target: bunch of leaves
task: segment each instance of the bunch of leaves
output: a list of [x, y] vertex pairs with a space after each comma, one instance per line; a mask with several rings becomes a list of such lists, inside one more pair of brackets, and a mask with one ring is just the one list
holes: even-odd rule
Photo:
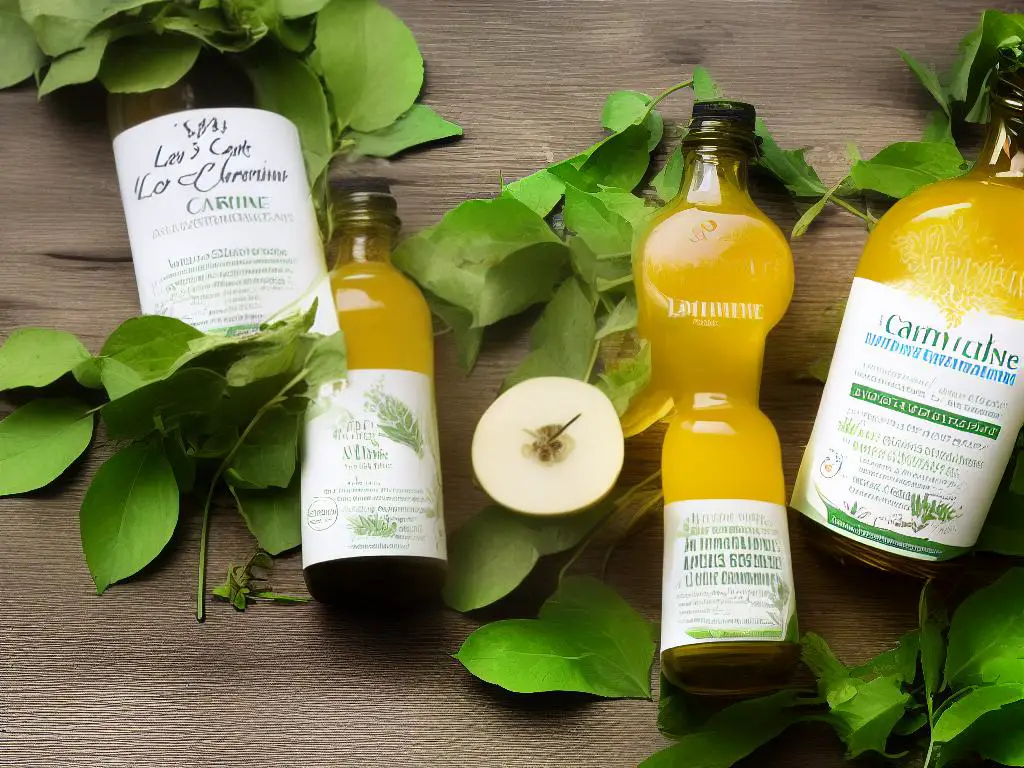
[[67, 86], [98, 80], [111, 93], [140, 93], [174, 86], [192, 70], [202, 50], [217, 52], [249, 74], [258, 106], [284, 115], [298, 126], [310, 181], [318, 181], [336, 154], [391, 156], [418, 144], [461, 135], [461, 129], [417, 101], [423, 83], [424, 63], [413, 34], [398, 17], [375, 0], [119, 0], [115, 2], [72, 2], [57, 0], [0, 0], [0, 88], [16, 85], [35, 74], [41, 96]]
[[861, 159], [855, 147], [850, 147], [851, 166], [846, 176], [810, 207], [794, 228], [793, 237], [800, 236], [829, 202], [840, 205], [874, 225], [875, 219], [855, 206], [855, 201], [863, 200], [866, 193], [876, 193], [889, 202], [900, 199], [929, 183], [957, 177], [969, 168], [953, 134], [964, 135], [967, 124], [987, 123], [990, 118], [989, 93], [1001, 55], [1014, 56], [1024, 64], [1024, 14], [987, 10], [983, 14], [977, 26], [960, 41], [959, 54], [951, 68], [941, 75], [903, 50], [898, 53], [938, 105], [930, 114], [921, 140], [898, 142], [885, 147], [869, 160]]
[[[609, 134], [586, 150], [513, 182], [502, 182], [495, 198], [467, 201], [448, 212], [440, 222], [403, 242], [393, 261], [425, 290], [436, 315], [452, 330], [462, 364], [468, 372], [475, 365], [487, 327], [539, 305], [544, 307], [532, 330], [528, 355], [506, 380], [506, 386], [537, 376], [557, 375], [592, 381], [607, 393], [621, 414], [650, 377], [649, 352], [640, 344], [627, 354], [616, 354], [637, 324], [637, 305], [632, 279], [631, 250], [638, 235], [648, 228], [663, 203], [678, 195], [683, 179], [682, 149], [677, 146], [651, 181], [652, 192], [645, 195], [640, 190], [652, 171], [652, 156], [664, 143], [664, 120], [655, 107], [677, 89], [692, 88], [697, 99], [717, 99], [721, 94], [705, 70], [695, 67], [692, 78], [653, 97], [628, 89], [608, 95], [600, 119]], [[827, 191], [801, 150], [782, 150], [760, 119], [756, 129], [762, 141], [758, 164], [795, 195], [814, 196]]]
[[214, 587], [211, 591], [214, 596], [231, 603], [237, 611], [244, 611], [252, 603], [266, 601], [284, 604], [295, 604], [308, 602], [310, 598], [284, 594], [273, 591], [270, 582], [274, 566], [273, 556], [262, 550], [257, 550], [243, 565], [229, 565], [225, 583]]
[[344, 378], [347, 354], [341, 333], [326, 337], [309, 333], [316, 304], [307, 312], [265, 326], [256, 334], [242, 338], [207, 335], [178, 320], [159, 316], [134, 317], [117, 327], [94, 357], [72, 333], [26, 327], [13, 332], [0, 349], [0, 390], [35, 396], [0, 422], [0, 495], [22, 494], [44, 487], [62, 475], [90, 445], [98, 415], [116, 452], [98, 468], [81, 503], [80, 526], [84, 554], [98, 593], [143, 569], [163, 551], [178, 525], [182, 496], [197, 490], [203, 498], [196, 617], [203, 618], [206, 551], [211, 509], [217, 494], [228, 490], [262, 549], [276, 555], [299, 545], [299, 484], [296, 469], [300, 424], [308, 401], [321, 387]]

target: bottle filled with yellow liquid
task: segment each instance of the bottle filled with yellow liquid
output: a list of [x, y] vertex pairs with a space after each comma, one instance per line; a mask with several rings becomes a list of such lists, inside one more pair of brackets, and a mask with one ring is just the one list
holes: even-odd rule
[[832, 554], [889, 570], [924, 577], [934, 575], [975, 544], [1024, 419], [1024, 383], [1020, 369], [1024, 348], [1024, 76], [1010, 64], [995, 75], [991, 98], [992, 120], [984, 147], [974, 169], [962, 178], [928, 185], [894, 205], [872, 231], [857, 269], [824, 393], [794, 490], [792, 505], [810, 520], [813, 539]]
[[433, 378], [433, 336], [430, 309], [418, 288], [389, 262], [400, 225], [394, 199], [384, 181], [360, 180], [337, 185], [334, 190], [337, 261], [330, 276], [334, 299], [348, 352], [347, 381], [326, 386], [310, 409], [305, 430], [302, 473], [302, 546], [305, 581], [312, 596], [320, 601], [355, 606], [408, 604], [413, 607], [436, 600], [446, 573], [446, 549]]
[[754, 108], [741, 102], [697, 102], [683, 145], [685, 167], [682, 191], [655, 219], [646, 235], [638, 243], [634, 261], [641, 331], [651, 346], [654, 383], [671, 394], [676, 410], [666, 432], [662, 458], [665, 505], [665, 542], [661, 658], [663, 672], [675, 684], [697, 693], [721, 695], [751, 694], [778, 688], [788, 680], [799, 655], [794, 591], [779, 437], [770, 421], [759, 409], [759, 392], [766, 335], [785, 313], [793, 292], [793, 259], [784, 234], [755, 206], [747, 191], [747, 164], [757, 151]]

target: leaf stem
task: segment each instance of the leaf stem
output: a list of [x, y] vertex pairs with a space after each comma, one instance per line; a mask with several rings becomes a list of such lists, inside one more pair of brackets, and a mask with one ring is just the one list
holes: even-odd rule
[[302, 381], [310, 371], [305, 368], [285, 384], [277, 394], [261, 406], [239, 437], [212, 476], [203, 511], [198, 568], [196, 610], [196, 620], [202, 622], [205, 617], [205, 584], [209, 523], [213, 496], [219, 481], [240, 448], [256, 425], [271, 408], [283, 401], [288, 391]]
[[595, 341], [592, 348], [585, 377], [582, 380], [588, 383], [592, 377], [598, 359], [600, 348], [600, 341]]
[[861, 219], [873, 227], [878, 221], [876, 217], [865, 211], [862, 211], [840, 197], [830, 196], [830, 202], [840, 207]]
[[663, 495], [660, 491], [653, 494], [651, 498], [644, 502], [629, 520], [621, 536], [612, 542], [607, 549], [602, 562], [601, 571], [601, 578], [605, 578], [612, 556], [618, 547], [630, 539], [634, 533], [637, 525], [657, 504], [663, 500]]
[[642, 124], [659, 103], [674, 92], [687, 88], [693, 85], [693, 79], [691, 78], [683, 82], [679, 83], [664, 90], [660, 93], [649, 103], [639, 119], [635, 121], [635, 124]]

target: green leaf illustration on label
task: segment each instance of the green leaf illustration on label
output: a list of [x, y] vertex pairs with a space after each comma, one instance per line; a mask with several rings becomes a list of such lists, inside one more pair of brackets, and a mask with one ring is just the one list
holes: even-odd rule
[[415, 415], [409, 407], [395, 396], [385, 391], [383, 378], [366, 395], [368, 411], [375, 413], [379, 432], [394, 442], [407, 446], [415, 452], [418, 457], [422, 457], [424, 444], [420, 425]]

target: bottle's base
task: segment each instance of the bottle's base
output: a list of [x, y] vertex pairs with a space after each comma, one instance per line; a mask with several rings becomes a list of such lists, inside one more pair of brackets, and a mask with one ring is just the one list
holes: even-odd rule
[[887, 572], [923, 579], [939, 577], [949, 574], [958, 564], [954, 561], [930, 561], [907, 557], [877, 549], [859, 541], [834, 532], [807, 516], [798, 513], [807, 537], [814, 546], [845, 564], [852, 561]]
[[791, 642], [751, 641], [725, 641], [682, 646], [669, 649], [661, 654], [662, 671], [671, 683], [688, 692], [700, 695], [717, 696], [747, 696], [764, 694], [782, 689], [789, 683], [800, 656], [800, 645]]
[[318, 563], [304, 568], [303, 574], [308, 591], [315, 600], [336, 607], [367, 611], [383, 608], [409, 610], [434, 607], [439, 601], [447, 570], [445, 561], [432, 558], [400, 556], [374, 556], [340, 559]]

